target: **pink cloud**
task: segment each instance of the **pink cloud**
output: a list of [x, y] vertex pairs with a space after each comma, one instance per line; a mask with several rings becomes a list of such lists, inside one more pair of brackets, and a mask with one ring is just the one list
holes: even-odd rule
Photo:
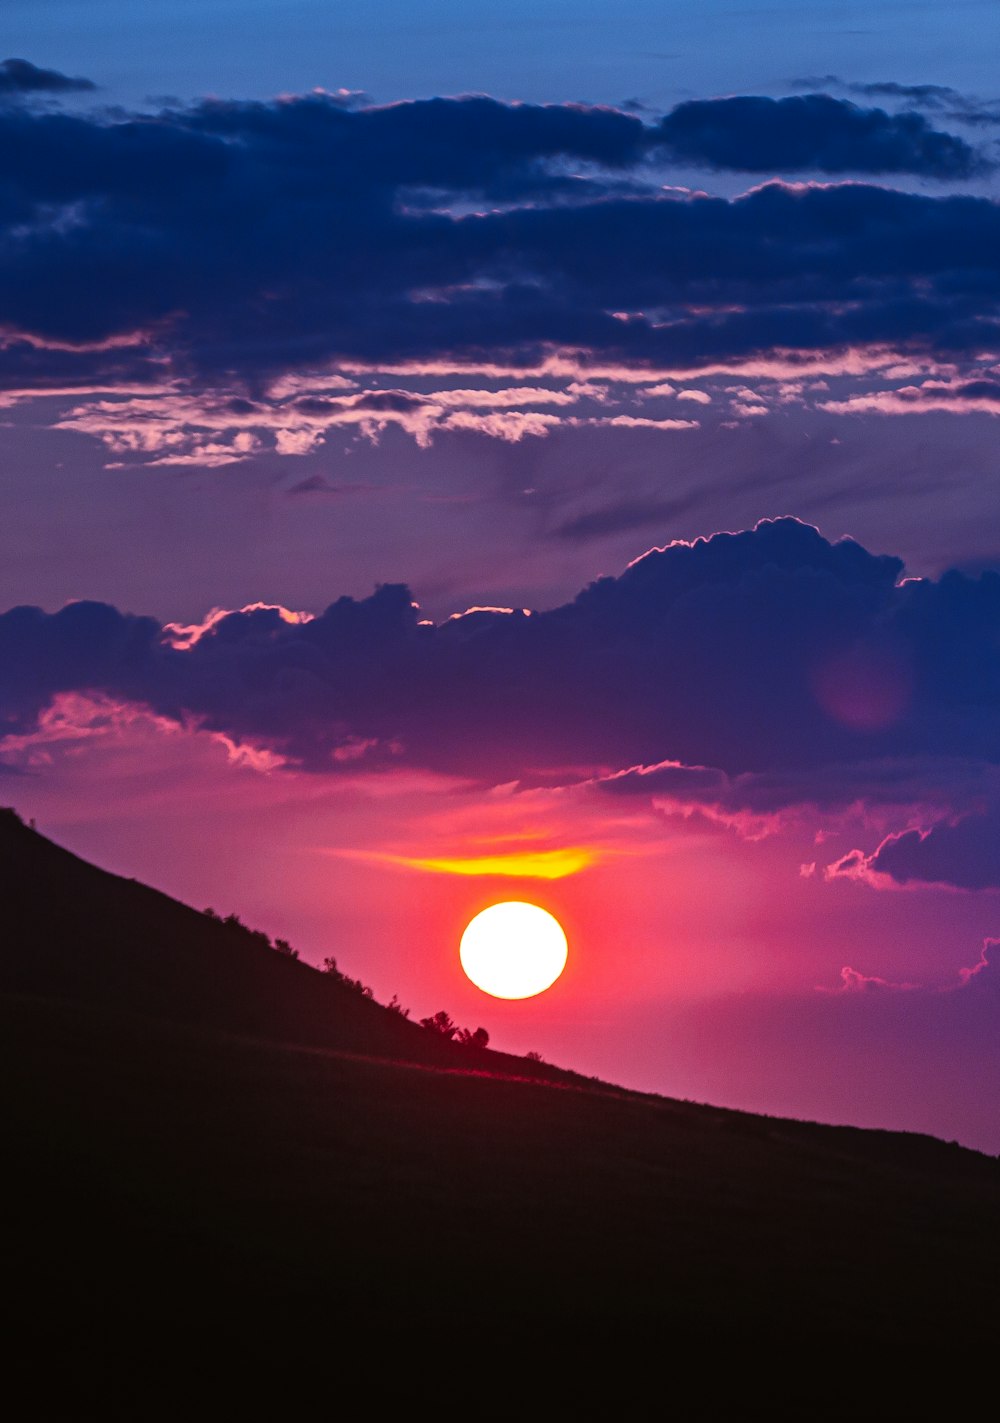
[[988, 979], [992, 983], [996, 977], [999, 964], [995, 952], [1000, 949], [1000, 939], [988, 937], [984, 939], [980, 957], [975, 965], [959, 969], [960, 986], [965, 987], [975, 984], [981, 984]]
[[290, 625], [301, 625], [313, 620], [315, 615], [309, 612], [293, 611], [279, 605], [255, 602], [236, 610], [214, 607], [199, 624], [165, 623], [163, 627], [167, 643], [179, 650], [186, 650], [192, 647], [204, 636], [235, 611], [246, 613], [267, 611], [276, 613], [281, 621]]
[[57, 694], [40, 716], [38, 725], [32, 732], [0, 738], [0, 752], [7, 764], [25, 770], [51, 769], [80, 760], [83, 755], [107, 756], [122, 747], [150, 745], [159, 738], [193, 739], [224, 748], [228, 764], [266, 775], [287, 765], [286, 758], [268, 748], [240, 740], [217, 730], [202, 731], [195, 720], [180, 721], [158, 715], [145, 707], [99, 695], [73, 692]]
[[840, 971], [841, 983], [834, 989], [820, 987], [817, 991], [829, 994], [863, 994], [887, 992], [907, 992], [917, 990], [922, 986], [911, 982], [894, 982], [875, 975], [866, 975], [846, 964]]
[[949, 995], [972, 986], [980, 986], [987, 982], [992, 988], [997, 977], [998, 963], [997, 952], [1000, 948], [1000, 939], [988, 937], [983, 940], [980, 958], [973, 966], [960, 968], [958, 972], [958, 981], [935, 986], [929, 986], [907, 981], [897, 982], [875, 975], [867, 975], [849, 966], [844, 966], [840, 972], [841, 983], [835, 988], [820, 986], [816, 991], [826, 994], [872, 994], [890, 992], [919, 992], [931, 995], [943, 994]]
[[277, 382], [265, 399], [235, 401], [220, 392], [194, 396], [172, 389], [123, 392], [122, 398], [100, 398], [73, 405], [54, 425], [99, 439], [119, 461], [135, 459], [151, 465], [219, 467], [245, 460], [269, 449], [282, 456], [304, 456], [320, 448], [331, 431], [346, 430], [373, 442], [390, 426], [409, 434], [421, 448], [428, 448], [439, 432], [464, 431], [514, 443], [528, 436], [544, 437], [560, 418], [531, 407], [575, 405], [581, 392], [537, 386], [519, 386], [493, 390], [464, 387], [427, 392], [377, 389], [359, 391], [353, 382], [325, 375], [311, 385], [305, 379]]
[[526, 437], [540, 438], [546, 436], [552, 428], [561, 424], [560, 417], [536, 412], [512, 411], [495, 412], [488, 415], [477, 414], [469, 411], [459, 411], [448, 416], [439, 422], [438, 428], [453, 431], [464, 431], [481, 434], [510, 443], [517, 443]]
[[665, 431], [673, 431], [699, 428], [699, 421], [679, 419], [656, 419], [630, 416], [622, 414], [612, 417], [597, 417], [573, 419], [567, 422], [574, 425], [606, 426], [633, 429], [644, 428]]
[[893, 389], [854, 394], [844, 399], [821, 402], [819, 408], [833, 414], [873, 414], [886, 416], [909, 415], [936, 412], [963, 414], [983, 413], [995, 416], [1000, 415], [1000, 384], [994, 372], [976, 377], [975, 373], [949, 381], [927, 380], [918, 385], [908, 385]]

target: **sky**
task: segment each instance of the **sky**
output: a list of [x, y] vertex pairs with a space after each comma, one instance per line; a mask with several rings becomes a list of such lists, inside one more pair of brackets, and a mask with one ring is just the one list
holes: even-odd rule
[[[991, 82], [1000, 16], [997, 4], [610, 4], [603, 0], [497, 5], [399, 0], [347, 10], [320, 2], [9, 0], [0, 96], [0, 797], [69, 849], [193, 904], [231, 913], [412, 1007], [488, 1029], [493, 1043], [641, 1089], [775, 1114], [921, 1131], [1000, 1152], [1000, 538], [995, 431], [1000, 410], [1000, 97]], [[461, 975], [457, 943], [471, 915], [498, 899], [527, 899], [556, 913], [570, 939], [568, 970], [545, 995], [515, 1003], [488, 998]]]

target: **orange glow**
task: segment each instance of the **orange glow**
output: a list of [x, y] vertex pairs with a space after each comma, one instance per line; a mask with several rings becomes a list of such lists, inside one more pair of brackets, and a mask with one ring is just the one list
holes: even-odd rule
[[476, 856], [414, 857], [384, 852], [339, 852], [348, 857], [425, 872], [469, 876], [498, 876], [555, 880], [574, 875], [595, 864], [602, 858], [601, 851], [585, 846], [570, 846], [554, 849], [514, 851]]
[[460, 944], [460, 960], [467, 977], [481, 990], [495, 997], [507, 999], [522, 999], [535, 996], [550, 988], [563, 972], [568, 952], [566, 936], [560, 924], [549, 912], [535, 905], [516, 900], [492, 905], [475, 916], [467, 926]]

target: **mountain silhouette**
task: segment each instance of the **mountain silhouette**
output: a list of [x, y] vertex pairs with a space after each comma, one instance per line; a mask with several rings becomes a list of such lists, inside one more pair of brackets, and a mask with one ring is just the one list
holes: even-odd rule
[[[668, 1411], [679, 1417], [844, 1417], [859, 1358], [870, 1368], [913, 1353], [970, 1360], [995, 1347], [1000, 1251], [1000, 1162], [930, 1137], [781, 1120], [630, 1092], [540, 1063], [454, 1043], [379, 1005], [350, 985], [280, 955], [250, 932], [87, 864], [4, 812], [0, 813], [0, 1036], [8, 1188], [5, 1291], [13, 1322], [5, 1335], [33, 1402], [26, 1416], [130, 1418], [449, 1411], [502, 1417]], [[908, 1379], [894, 1375], [886, 1387], [901, 1408]]]

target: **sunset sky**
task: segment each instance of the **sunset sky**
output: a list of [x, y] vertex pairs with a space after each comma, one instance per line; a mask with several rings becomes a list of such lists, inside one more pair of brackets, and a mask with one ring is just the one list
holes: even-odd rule
[[[1000, 110], [1000, 8], [991, 0], [895, 3], [548, 0], [389, 0], [363, 7], [308, 0], [6, 0], [0, 95], [0, 798], [71, 850], [195, 904], [239, 917], [412, 1007], [488, 1028], [493, 1044], [654, 1092], [779, 1114], [918, 1130], [1000, 1152]], [[471, 915], [498, 899], [526, 899], [554, 912], [570, 940], [568, 969], [550, 991], [519, 1003], [488, 998], [461, 975], [457, 943]]]

